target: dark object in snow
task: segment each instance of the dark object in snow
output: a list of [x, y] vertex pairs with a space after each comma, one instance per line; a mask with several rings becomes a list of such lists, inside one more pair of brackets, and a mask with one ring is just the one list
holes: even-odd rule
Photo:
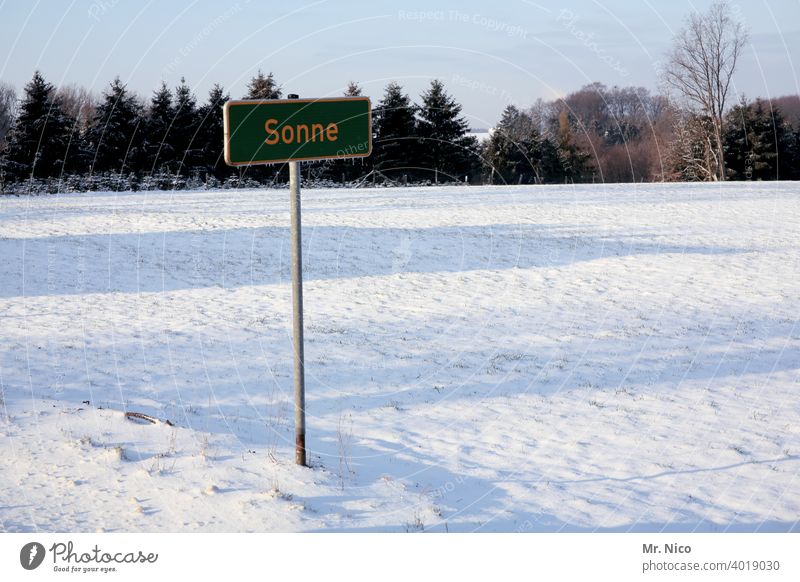
[[[143, 413], [135, 412], [126, 412], [124, 416], [128, 419], [138, 423], [139, 424], [156, 424], [160, 421], [158, 419], [152, 416]], [[168, 426], [175, 426], [170, 420], [165, 420], [164, 423]]]
[[142, 413], [134, 412], [126, 412], [125, 415], [126, 418], [133, 421], [144, 421], [138, 423], [140, 424], [148, 423], [152, 424], [156, 424], [158, 420], [153, 417]]

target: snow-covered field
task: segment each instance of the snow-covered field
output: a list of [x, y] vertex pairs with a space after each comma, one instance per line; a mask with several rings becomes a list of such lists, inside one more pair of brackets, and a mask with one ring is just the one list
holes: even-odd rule
[[[303, 191], [309, 469], [293, 465], [292, 383], [288, 191], [254, 191], [112, 193], [0, 198], [0, 529], [7, 531], [628, 531], [787, 531], [800, 529], [800, 184], [737, 184], [715, 185], [640, 185]], [[127, 410], [153, 415], [163, 422], [145, 425], [124, 418]]]

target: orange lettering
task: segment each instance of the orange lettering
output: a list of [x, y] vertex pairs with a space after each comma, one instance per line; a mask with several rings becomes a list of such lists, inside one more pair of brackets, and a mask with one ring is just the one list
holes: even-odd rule
[[267, 133], [269, 137], [265, 138], [265, 142], [270, 145], [274, 145], [279, 142], [278, 132], [274, 129], [269, 126], [276, 126], [278, 122], [276, 119], [269, 119], [265, 124], [265, 128]]
[[[309, 130], [308, 125], [302, 124], [298, 124], [296, 129], [297, 139], [298, 142], [309, 142]], [[301, 138], [301, 133], [305, 133], [305, 139]]]
[[291, 126], [284, 126], [281, 131], [281, 135], [283, 142], [289, 144], [293, 143], [294, 139], [294, 128]]
[[326, 130], [326, 136], [328, 141], [336, 141], [338, 137], [338, 126], [333, 123], [329, 123]]
[[267, 133], [267, 137], [264, 142], [272, 146], [279, 143], [291, 144], [296, 143], [307, 143], [309, 140], [314, 142], [337, 141], [338, 137], [338, 124], [329, 122], [326, 126], [320, 123], [312, 123], [310, 130], [308, 124], [284, 125], [278, 129], [279, 121], [273, 118], [269, 118], [265, 124], [265, 129]]

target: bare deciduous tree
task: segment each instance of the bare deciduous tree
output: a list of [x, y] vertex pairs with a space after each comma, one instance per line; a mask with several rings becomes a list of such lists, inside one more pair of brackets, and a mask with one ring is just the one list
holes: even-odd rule
[[0, 81], [0, 149], [2, 149], [7, 134], [14, 120], [16, 108], [16, 93], [13, 86]]
[[71, 84], [58, 88], [57, 95], [60, 99], [65, 112], [78, 123], [78, 129], [82, 132], [86, 131], [95, 113], [95, 104], [96, 100], [93, 94], [86, 88], [75, 84]]
[[717, 178], [716, 158], [714, 144], [714, 132], [709, 117], [684, 110], [675, 110], [674, 115], [669, 161], [667, 165], [672, 171], [669, 179], [677, 181], [710, 181]]
[[712, 144], [711, 150], [713, 169], [711, 179], [725, 180], [725, 167], [723, 153], [722, 122], [731, 83], [739, 58], [748, 38], [747, 29], [732, 17], [729, 5], [725, 1], [714, 3], [706, 13], [694, 13], [689, 16], [686, 25], [676, 36], [662, 76], [667, 85], [676, 90], [702, 115], [710, 120], [708, 141]]

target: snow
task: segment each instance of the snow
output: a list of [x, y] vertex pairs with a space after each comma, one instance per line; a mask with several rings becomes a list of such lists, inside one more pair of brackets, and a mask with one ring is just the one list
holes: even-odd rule
[[[790, 183], [731, 183], [722, 185], [652, 185], [542, 186], [303, 191], [305, 303], [309, 468], [294, 466], [287, 190], [109, 193], [0, 198], [0, 530], [22, 531], [797, 531], [800, 514], [800, 277], [800, 186]], [[133, 422], [126, 410], [154, 416], [157, 424]]]
[[493, 128], [488, 130], [477, 130], [473, 129], [466, 135], [475, 137], [479, 143], [490, 140], [493, 130]]

